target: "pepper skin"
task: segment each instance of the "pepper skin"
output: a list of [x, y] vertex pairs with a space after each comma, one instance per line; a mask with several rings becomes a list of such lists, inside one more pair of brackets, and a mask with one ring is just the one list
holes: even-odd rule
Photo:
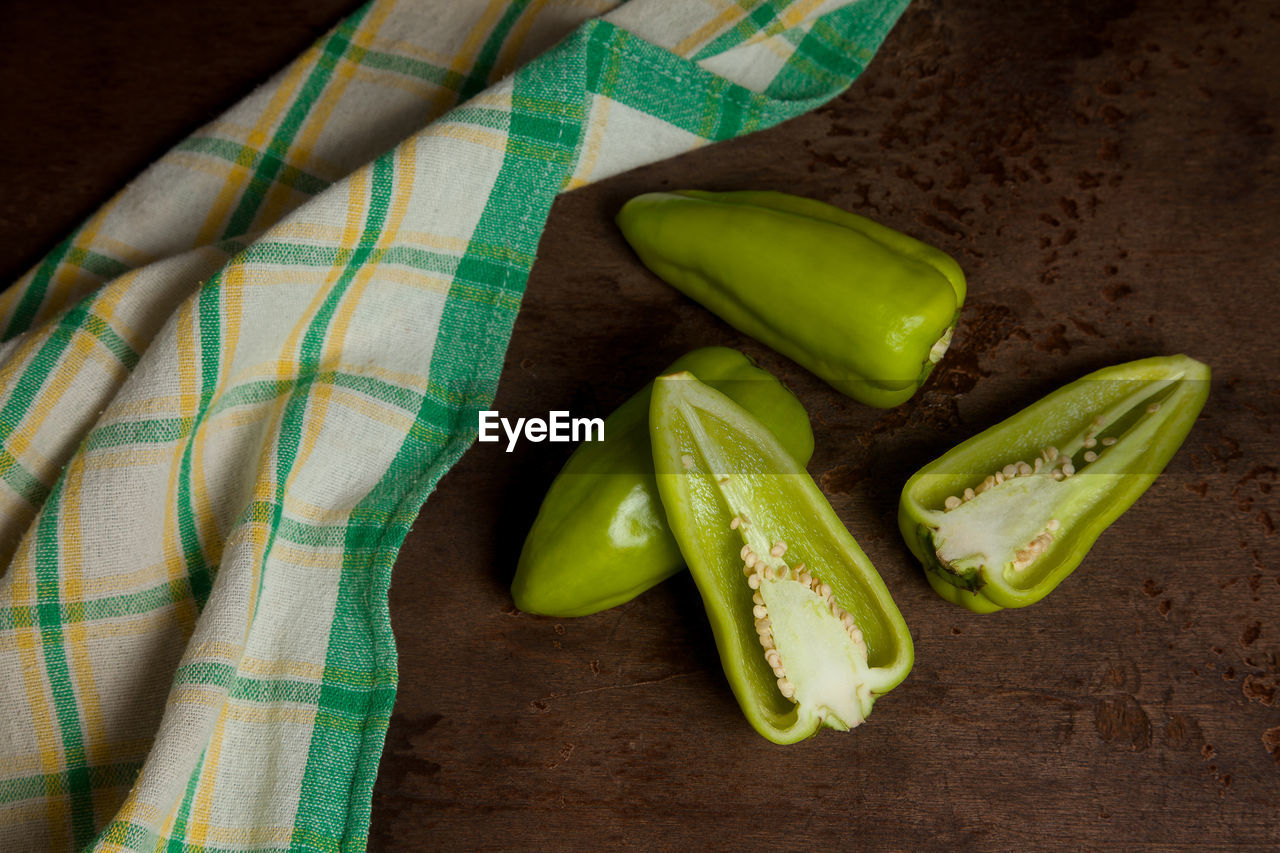
[[914, 660], [909, 630], [879, 575], [814, 483], [763, 424], [732, 400], [684, 372], [656, 379], [650, 406], [650, 431], [658, 487], [668, 522], [702, 597], [728, 681], [749, 723], [765, 738], [783, 745], [814, 735], [821, 725], [844, 731], [863, 722], [876, 698], [904, 680]]
[[847, 395], [878, 408], [894, 407], [912, 396], [947, 350], [966, 291], [964, 274], [953, 259], [941, 251], [870, 220], [811, 199], [774, 192], [681, 192], [642, 194], [623, 205], [616, 222], [641, 260], [651, 271], [741, 331], [796, 361]]
[[[587, 442], [576, 449], [550, 487], [525, 542], [512, 583], [512, 595], [518, 610], [557, 617], [583, 616], [622, 604], [681, 570], [683, 562], [660, 505], [653, 473], [648, 428], [650, 383], [606, 418], [603, 442]], [[813, 437], [806, 411], [797, 399], [775, 378], [735, 349], [710, 346], [687, 353], [665, 371], [688, 370], [714, 385], [757, 414], [777, 436], [788, 452], [805, 465], [813, 453]]]
[[1139, 360], [1104, 368], [1065, 386], [999, 424], [966, 441], [916, 473], [903, 488], [899, 510], [899, 527], [911, 551], [924, 566], [929, 583], [943, 598], [981, 613], [1038, 602], [1076, 569], [1100, 534], [1150, 486], [1178, 449], [1208, 399], [1210, 368], [1184, 355]]

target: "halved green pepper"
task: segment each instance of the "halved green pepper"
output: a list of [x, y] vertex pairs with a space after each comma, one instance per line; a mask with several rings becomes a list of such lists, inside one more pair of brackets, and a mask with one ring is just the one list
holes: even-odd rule
[[1207, 366], [1184, 355], [1138, 360], [1101, 369], [1063, 387], [1006, 420], [963, 443], [917, 472], [905, 485], [900, 499], [899, 526], [908, 546], [922, 564], [931, 585], [944, 598], [979, 613], [1031, 604], [1046, 596], [1078, 566], [1100, 534], [1142, 494], [1165, 467], [1191, 429], [1208, 396], [1210, 371]]
[[628, 242], [649, 269], [739, 330], [801, 364], [845, 394], [876, 407], [893, 407], [912, 396], [947, 350], [966, 291], [965, 277], [956, 262], [940, 250], [865, 218], [815, 200], [774, 192], [682, 192], [643, 194], [625, 203], [616, 219]]
[[764, 425], [736, 403], [685, 372], [656, 379], [650, 405], [650, 431], [658, 487], [668, 522], [703, 599], [726, 675], [747, 720], [763, 737], [784, 745], [813, 735], [821, 725], [845, 731], [864, 721], [876, 697], [900, 683], [912, 667], [913, 647], [909, 631], [881, 578], [812, 480]]
[[[624, 403], [605, 420], [604, 442], [587, 442], [576, 449], [550, 487], [525, 542], [512, 584], [515, 606], [526, 612], [562, 617], [583, 616], [622, 604], [681, 570], [683, 562], [660, 505], [653, 473], [648, 426], [651, 383]], [[813, 437], [807, 414], [800, 402], [775, 378], [738, 351], [723, 347], [707, 347], [690, 352], [671, 365], [666, 372], [688, 370], [721, 390], [754, 413], [776, 434], [788, 453], [805, 465], [813, 453]]]

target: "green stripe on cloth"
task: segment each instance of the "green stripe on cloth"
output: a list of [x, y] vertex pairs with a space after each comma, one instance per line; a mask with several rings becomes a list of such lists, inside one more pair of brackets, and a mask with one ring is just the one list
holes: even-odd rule
[[768, 0], [764, 0], [755, 4], [747, 16], [740, 18], [736, 24], [712, 41], [694, 57], [699, 60], [719, 55], [745, 42], [761, 33], [768, 33], [772, 30], [786, 31], [781, 28], [769, 26], [790, 4]]
[[419, 59], [376, 50], [366, 50], [361, 59], [361, 64], [371, 68], [394, 71], [405, 76], [427, 81], [455, 91], [461, 89], [465, 78], [458, 72], [443, 68], [438, 65]]
[[888, 0], [877, 8], [873, 5], [848, 7], [836, 11], [815, 22], [813, 26], [765, 92], [771, 98], [795, 99], [808, 97], [816, 89], [826, 89], [857, 77], [870, 61], [876, 49], [908, 4], [908, 0]]
[[69, 252], [80, 232], [77, 230], [59, 243], [39, 265], [32, 280], [23, 293], [3, 333], [3, 340], [7, 341], [28, 330], [46, 296], [47, 290], [55, 273]]
[[167, 853], [182, 853], [188, 846], [185, 841], [188, 818], [205, 763], [206, 754], [202, 754], [191, 776], [178, 812], [174, 819], [172, 831], [166, 849]]
[[[197, 136], [188, 139], [176, 146], [175, 150], [203, 154], [234, 164], [246, 165], [256, 170], [264, 164], [268, 155], [236, 141], [207, 136]], [[279, 183], [308, 195], [315, 195], [329, 186], [328, 181], [287, 164], [282, 164], [274, 178]]]
[[237, 674], [231, 665], [209, 662], [180, 667], [174, 679], [175, 685], [199, 685], [215, 680], [233, 684], [229, 698], [236, 701], [268, 704], [289, 703], [315, 705], [320, 695], [321, 683], [286, 678], [264, 679]]
[[283, 168], [294, 138], [321, 96], [333, 71], [351, 44], [351, 39], [359, 24], [373, 4], [369, 2], [354, 13], [334, 30], [323, 42], [315, 65], [269, 144], [224, 231], [224, 239], [248, 233], [259, 206], [277, 175]]
[[484, 42], [470, 74], [466, 76], [459, 90], [459, 101], [466, 100], [481, 91], [487, 84], [499, 52], [517, 21], [529, 5], [530, 0], [511, 0], [500, 19]]
[[38, 603], [36, 607], [42, 655], [51, 685], [65, 764], [67, 793], [72, 811], [72, 827], [74, 842], [78, 848], [88, 842], [94, 835], [91, 783], [87, 765], [78, 702], [68, 670], [68, 663], [64, 647], [64, 634], [58, 606], [60, 578], [59, 543], [59, 505], [62, 493], [60, 480], [50, 494], [38, 523], [35, 555]]
[[217, 276], [201, 288], [197, 301], [199, 372], [200, 393], [197, 411], [189, 424], [184, 420], [183, 424], [186, 428], [180, 438], [185, 439], [178, 479], [177, 517], [181, 546], [181, 554], [187, 577], [197, 608], [202, 608], [212, 587], [212, 578], [196, 526], [197, 509], [193, 504], [194, 498], [191, 481], [196, 430], [205, 422], [217, 385], [221, 342], [219, 305], [221, 290], [221, 279]]
[[0, 448], [0, 477], [12, 490], [15, 494], [33, 506], [39, 506], [46, 499], [50, 488], [22, 466], [21, 462], [8, 451]]
[[[37, 799], [48, 794], [63, 794], [71, 787], [67, 772], [58, 774], [18, 777], [0, 781], [0, 801], [12, 802]], [[92, 790], [107, 790], [129, 785], [136, 776], [142, 762], [127, 762], [118, 764], [91, 766], [86, 770]]]
[[[552, 201], [565, 187], [655, 159], [649, 139], [680, 139], [684, 149], [770, 126], [834, 98], [860, 70], [901, 9], [902, 0], [858, 0], [837, 12], [781, 30], [795, 6], [782, 0], [741, 4], [725, 21], [712, 3], [689, 32], [673, 32], [659, 0], [633, 33], [606, 19], [570, 21], [562, 4], [373, 0], [333, 30], [306, 59], [166, 157], [16, 285], [6, 335], [28, 335], [0, 361], [0, 473], [16, 509], [0, 517], [0, 534], [25, 547], [0, 592], [0, 640], [34, 644], [40, 670], [23, 695], [0, 696], [0, 849], [39, 847], [190, 851], [363, 849], [367, 842], [373, 786], [395, 698], [397, 665], [387, 601], [392, 565], [425, 499], [476, 438], [478, 411], [492, 406], [506, 349]], [[788, 59], [754, 91], [733, 81], [766, 51], [780, 47]], [[500, 58], [540, 52], [549, 26], [560, 27], [561, 41], [483, 92]], [[84, 288], [87, 274], [112, 283], [110, 313], [91, 296], [71, 305], [65, 282]], [[712, 43], [689, 57], [661, 48], [714, 28]], [[7, 745], [36, 743], [37, 712], [53, 722], [38, 751], [20, 749], [6, 774]], [[277, 186], [307, 197], [281, 215], [265, 202]], [[249, 168], [248, 180], [229, 189], [216, 178], [229, 162]], [[465, 101], [421, 130], [409, 125], [453, 98]], [[202, 248], [191, 241], [224, 214], [223, 238]], [[334, 182], [306, 170], [312, 161], [349, 172]], [[127, 692], [151, 714], [104, 699]], [[159, 259], [120, 278], [133, 257]], [[19, 438], [39, 418], [39, 443]], [[31, 472], [61, 471], [47, 486]], [[714, 74], [696, 61], [716, 57]]]
[[35, 354], [24, 367], [0, 411], [0, 447], [3, 451], [3, 465], [5, 469], [5, 481], [15, 488], [22, 497], [35, 505], [47, 500], [48, 488], [23, 465], [21, 460], [9, 452], [8, 445], [13, 434], [32, 408], [35, 400], [45, 389], [80, 326], [91, 316], [87, 308], [81, 305], [65, 315], [39, 346]]
[[[359, 754], [366, 726], [375, 740], [372, 752], [379, 755], [394, 698], [395, 662], [393, 651], [375, 688], [362, 692], [360, 726], [354, 745], [341, 724], [335, 728], [336, 711], [347, 691], [327, 677], [335, 662], [326, 662], [326, 680], [321, 687], [302, 793], [293, 835], [294, 845], [317, 844], [328, 838], [336, 851], [353, 843], [353, 829], [363, 844], [369, 817], [367, 808], [353, 820], [348, 809], [313, 809], [313, 803], [333, 804], [331, 791], [317, 791], [321, 786], [340, 785], [350, 799], [355, 791], [349, 776], [353, 765], [359, 773]], [[368, 623], [359, 617], [371, 580], [363, 550], [347, 549], [329, 641], [331, 657], [335, 646], [344, 665], [351, 665], [354, 650], [375, 649], [379, 646], [375, 638], [349, 637], [349, 632], [367, 630]], [[365, 231], [339, 286], [322, 307], [303, 344], [302, 362], [319, 362], [322, 324], [327, 324], [342, 293], [361, 263], [369, 256], [387, 211], [394, 174], [394, 156], [386, 155], [374, 164], [371, 186], [371, 203]], [[325, 773], [312, 772], [318, 744], [322, 744], [324, 762], [338, 762], [348, 773], [331, 764]], [[384, 601], [387, 586], [380, 587], [377, 598]], [[291, 455], [282, 460], [280, 466], [288, 471]], [[286, 419], [300, 417], [301, 412], [286, 413]], [[278, 497], [283, 500], [283, 476]], [[355, 661], [365, 663], [363, 651]], [[352, 746], [358, 754], [353, 762]]]
[[[84, 622], [100, 622], [148, 613], [174, 603], [174, 590], [171, 583], [166, 582], [120, 594], [90, 600], [63, 603], [58, 616], [63, 626]], [[0, 610], [0, 630], [31, 626], [36, 624], [31, 607], [7, 607]]]
[[68, 250], [65, 257], [65, 262], [79, 267], [105, 280], [111, 279], [128, 271], [128, 265], [116, 259], [100, 253], [73, 245]]

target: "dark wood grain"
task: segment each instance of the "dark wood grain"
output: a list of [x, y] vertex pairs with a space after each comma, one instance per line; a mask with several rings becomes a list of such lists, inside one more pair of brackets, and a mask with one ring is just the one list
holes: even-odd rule
[[[1280, 842], [1280, 567], [1276, 555], [1277, 298], [1280, 294], [1276, 126], [1280, 88], [1280, 19], [1267, 3], [917, 0], [853, 89], [826, 107], [772, 130], [635, 171], [561, 197], [554, 207], [506, 362], [497, 407], [506, 414], [605, 414], [681, 352], [711, 342], [740, 347], [780, 375], [811, 409], [818, 447], [809, 468], [886, 579], [914, 633], [916, 668], [859, 730], [777, 748], [751, 732], [728, 691], [695, 589], [682, 575], [624, 606], [581, 620], [555, 620], [516, 613], [506, 592], [522, 537], [568, 448], [559, 445], [477, 446], [441, 481], [399, 557], [390, 598], [402, 679], [374, 798], [372, 850], [833, 849], [1275, 848]], [[886, 413], [841, 397], [798, 367], [739, 335], [651, 276], [636, 262], [610, 222], [621, 201], [644, 190], [685, 187], [779, 189], [817, 197], [867, 214], [954, 253], [972, 287], [958, 337], [941, 368], [913, 401]], [[1122, 359], [1183, 351], [1213, 365], [1216, 383], [1204, 415], [1161, 479], [1099, 541], [1082, 567], [1042, 604], [978, 617], [937, 599], [900, 541], [894, 520], [898, 490], [909, 473], [938, 453], [1085, 371]], [[164, 55], [108, 80], [69, 79], [57, 62], [31, 66], [43, 37], [35, 12], [19, 14], [28, 64], [8, 57], [4, 77], [42, 81], [44, 96], [20, 99], [4, 114], [32, 139], [4, 138], [0, 267], [16, 273], [136, 168], [282, 61], [343, 6], [289, 2], [259, 16], [280, 35], [254, 57], [232, 55], [244, 27], [202, 35], [202, 55], [217, 58], [173, 89], [190, 97], [156, 101], [147, 91], [176, 72]], [[94, 150], [99, 136], [66, 115], [105, 116], [128, 141], [108, 157]], [[107, 35], [121, 52], [136, 48], [137, 22]]]

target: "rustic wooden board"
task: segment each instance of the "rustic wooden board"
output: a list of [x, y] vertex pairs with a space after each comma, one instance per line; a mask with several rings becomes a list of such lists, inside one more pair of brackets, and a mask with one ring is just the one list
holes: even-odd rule
[[[561, 197], [554, 207], [507, 359], [497, 407], [507, 415], [605, 414], [680, 353], [708, 342], [740, 347], [786, 380], [811, 410], [818, 445], [810, 469], [885, 578], [914, 632], [916, 668], [859, 730], [778, 748], [751, 732], [727, 689], [694, 586], [682, 575], [622, 607], [580, 620], [555, 620], [516, 613], [506, 590], [525, 529], [568, 449], [564, 445], [476, 446], [442, 482], [403, 548], [391, 590], [392, 618], [400, 649], [401, 686], [375, 793], [372, 850], [864, 848], [933, 849], [1254, 847], [1280, 846], [1280, 577], [1275, 540], [1277, 459], [1271, 431], [1280, 411], [1275, 302], [1280, 293], [1276, 127], [1280, 86], [1280, 17], [1265, 4], [917, 0], [860, 81], [831, 105], [773, 130], [639, 170]], [[785, 189], [855, 209], [953, 252], [969, 274], [971, 293], [953, 350], [917, 398], [886, 413], [844, 399], [796, 366], [731, 330], [643, 270], [610, 223], [620, 203], [643, 190], [692, 187]], [[900, 541], [894, 520], [898, 490], [910, 472], [945, 449], [1080, 374], [1116, 360], [1183, 351], [1213, 365], [1216, 383], [1204, 415], [1163, 476], [1099, 541], [1085, 564], [1046, 601], [1023, 610], [978, 617], [937, 599]], [[0, 266], [12, 278], [134, 170], [297, 51], [346, 4], [285, 2], [270, 11], [239, 3], [236, 27], [178, 29], [176, 51], [146, 37], [164, 3], [140, 4], [122, 23], [104, 16], [93, 36], [123, 54], [151, 44], [136, 67], [100, 56], [112, 73], [98, 74], [34, 7], [13, 15], [18, 50], [5, 58], [8, 133], [0, 137]], [[247, 32], [263, 33], [259, 52], [221, 49]], [[211, 15], [213, 0], [184, 6]]]

